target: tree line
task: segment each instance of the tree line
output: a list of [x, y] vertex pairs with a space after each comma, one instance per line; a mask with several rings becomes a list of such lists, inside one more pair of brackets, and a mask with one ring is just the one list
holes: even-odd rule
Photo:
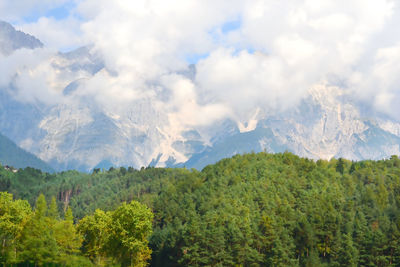
[[[55, 195], [58, 210], [67, 210], [70, 206], [75, 213], [76, 233], [83, 238], [77, 253], [95, 265], [139, 265], [135, 260], [155, 266], [260, 266], [400, 266], [400, 161], [397, 155], [385, 160], [352, 162], [344, 159], [320, 160], [316, 161], [304, 158], [286, 152], [277, 154], [255, 153], [235, 156], [206, 167], [201, 171], [178, 168], [111, 168], [107, 170], [96, 170], [89, 174], [72, 171], [50, 174], [27, 168], [14, 173], [0, 170], [0, 190], [13, 193], [17, 200], [33, 205], [36, 197], [42, 193], [49, 199]], [[147, 230], [139, 231], [148, 233], [148, 242], [136, 243], [138, 239], [145, 240], [126, 224], [120, 223], [130, 218], [138, 225], [147, 217]], [[134, 217], [128, 210], [115, 212], [132, 201], [143, 208], [134, 208], [139, 212]], [[116, 255], [112, 249], [119, 248], [124, 244], [132, 244], [129, 248], [116, 250]], [[143, 251], [132, 258], [132, 251], [138, 251]]]

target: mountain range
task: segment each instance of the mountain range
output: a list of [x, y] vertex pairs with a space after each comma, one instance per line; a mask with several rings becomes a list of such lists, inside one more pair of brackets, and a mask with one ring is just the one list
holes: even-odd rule
[[[17, 97], [17, 84], [12, 81], [0, 87], [0, 132], [24, 149], [35, 155], [57, 170], [76, 169], [87, 172], [95, 168], [108, 168], [112, 166], [132, 166], [138, 168], [142, 166], [183, 166], [200, 169], [223, 158], [236, 154], [254, 151], [281, 152], [286, 150], [301, 156], [317, 159], [325, 159], [342, 157], [353, 160], [372, 159], [380, 159], [400, 154], [400, 122], [383, 114], [373, 113], [348, 94], [345, 87], [338, 84], [327, 83], [314, 86], [298, 105], [281, 112], [273, 112], [261, 106], [254, 108], [245, 121], [223, 119], [206, 126], [181, 129], [174, 129], [167, 114], [163, 113], [150, 99], [142, 98], [137, 100], [121, 113], [117, 114], [100, 105], [88, 97], [79, 94], [80, 85], [101, 71], [107, 71], [102, 56], [97, 54], [91, 47], [82, 47], [67, 53], [56, 53], [51, 57], [52, 67], [61, 73], [68, 73], [73, 79], [62, 89], [63, 101], [51, 104], [40, 101], [24, 101]], [[5, 58], [22, 49], [37, 51], [45, 47], [40, 41], [32, 36], [16, 30], [7, 22], [0, 22], [0, 53]], [[196, 75], [196, 65], [189, 65], [186, 72], [181, 74], [192, 80]]]

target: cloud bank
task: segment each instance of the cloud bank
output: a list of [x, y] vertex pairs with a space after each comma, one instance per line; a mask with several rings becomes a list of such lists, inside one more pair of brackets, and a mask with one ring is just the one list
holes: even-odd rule
[[[122, 114], [133, 102], [149, 98], [154, 107], [167, 114], [171, 124], [180, 129], [207, 125], [223, 118], [230, 118], [239, 122], [248, 120], [259, 106], [270, 112], [281, 111], [294, 106], [306, 95], [309, 88], [317, 84], [341, 82], [347, 92], [374, 109], [399, 119], [400, 75], [400, 35], [396, 27], [400, 22], [400, 9], [398, 1], [386, 0], [327, 0], [323, 1], [311, 0], [294, 1], [254, 0], [241, 1], [177, 0], [126, 1], [122, 0], [78, 0], [69, 17], [61, 20], [43, 17], [33, 22], [24, 22], [19, 25], [21, 29], [36, 36], [49, 45], [40, 52], [17, 51], [9, 57], [1, 59], [0, 67], [1, 71], [0, 83], [4, 86], [12, 80], [18, 91], [17, 97], [23, 101], [37, 101], [39, 95], [47, 95], [40, 100], [47, 103], [64, 101], [61, 88], [78, 79], [82, 80], [73, 98], [89, 97], [105, 109], [116, 114]], [[88, 45], [92, 54], [102, 58], [105, 67], [94, 74], [82, 71], [63, 74], [55, 66], [50, 51]], [[43, 5], [33, 7], [34, 1], [27, 1], [22, 9], [18, 3], [0, 3], [3, 17], [15, 19], [33, 9], [42, 9], [50, 4], [42, 0]], [[189, 59], [197, 58], [195, 76], [190, 79]], [[10, 15], [6, 16], [4, 10], [8, 10]]]

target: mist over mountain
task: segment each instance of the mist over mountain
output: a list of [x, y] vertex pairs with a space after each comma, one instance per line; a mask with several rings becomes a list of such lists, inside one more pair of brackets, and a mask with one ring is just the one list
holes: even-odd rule
[[[129, 71], [135, 62], [128, 62], [125, 69], [111, 65], [106, 55], [94, 44], [63, 53], [48, 49], [35, 37], [16, 30], [8, 23], [0, 22], [1, 61], [0, 69], [4, 70], [0, 78], [0, 131], [24, 149], [34, 154], [58, 170], [74, 169], [89, 171], [95, 167], [122, 166], [182, 166], [199, 168], [235, 154], [254, 151], [281, 152], [287, 150], [299, 155], [316, 159], [320, 158], [343, 157], [354, 160], [387, 158], [394, 154], [400, 155], [400, 123], [395, 117], [379, 110], [370, 108], [336, 78], [311, 86], [299, 95], [283, 101], [287, 95], [279, 95], [279, 91], [268, 95], [253, 94], [250, 90], [241, 97], [234, 87], [245, 86], [247, 72], [240, 74], [239, 65], [247, 65], [254, 72], [262, 71], [255, 80], [249, 80], [249, 89], [265, 85], [261, 80], [270, 78], [261, 69], [270, 59], [265, 56], [243, 52], [229, 59], [232, 55], [223, 51], [218, 51], [196, 64], [182, 65], [156, 77], [145, 79]], [[228, 76], [216, 76], [226, 67]], [[219, 87], [227, 95], [223, 96], [215, 95]], [[216, 101], [225, 97], [229, 105]], [[224, 60], [233, 61], [227, 65], [219, 65]], [[227, 93], [226, 86], [232, 86], [232, 93]], [[291, 86], [302, 86], [301, 82], [294, 82]], [[233, 112], [230, 107], [231, 103], [237, 106]], [[271, 104], [265, 104], [269, 97]]]

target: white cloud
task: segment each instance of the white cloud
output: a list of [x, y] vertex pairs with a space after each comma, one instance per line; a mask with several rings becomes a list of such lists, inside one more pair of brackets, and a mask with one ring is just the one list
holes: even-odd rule
[[[82, 86], [81, 92], [94, 95], [95, 99], [114, 110], [130, 104], [140, 98], [150, 98], [162, 110], [167, 113], [171, 112], [171, 117], [178, 118], [181, 123], [189, 125], [210, 123], [213, 119], [225, 116], [226, 110], [230, 108], [217, 105], [198, 105], [196, 87], [190, 88], [191, 95], [182, 96], [183, 88], [188, 88], [188, 80], [174, 73], [186, 71], [188, 66], [185, 58], [190, 55], [208, 53], [218, 46], [210, 33], [227, 21], [237, 17], [239, 1], [160, 1], [98, 1], [88, 0], [83, 2], [76, 8], [87, 22], [83, 23], [81, 28], [86, 42], [94, 45], [93, 50], [104, 58], [107, 71], [100, 72]], [[179, 77], [180, 82], [167, 82], [167, 77]], [[188, 102], [176, 104], [178, 98], [185, 102], [188, 98], [192, 99]], [[202, 117], [198, 114], [207, 115]]]
[[[102, 106], [115, 110], [122, 110], [140, 98], [146, 98], [169, 116], [174, 125], [180, 123], [182, 128], [208, 124], [223, 117], [229, 117], [242, 121], [259, 106], [272, 111], [292, 107], [303, 97], [312, 85], [323, 82], [333, 76], [348, 82], [355, 94], [361, 94], [360, 99], [390, 114], [392, 108], [400, 93], [397, 89], [400, 83], [396, 76], [399, 71], [396, 63], [399, 59], [397, 42], [400, 37], [393, 37], [386, 25], [400, 15], [399, 4], [390, 0], [327, 0], [323, 1], [309, 0], [249, 0], [245, 1], [179, 0], [124, 1], [92, 0], [83, 0], [78, 2], [75, 12], [80, 16], [80, 21], [70, 17], [60, 21], [50, 18], [42, 18], [33, 23], [20, 25], [23, 29], [38, 36], [52, 48], [62, 48], [83, 44], [93, 44], [92, 52], [101, 55], [105, 62], [105, 69], [85, 79], [75, 97], [90, 96]], [[61, 75], [51, 69], [50, 62], [30, 66], [30, 71], [20, 76], [19, 85], [29, 84], [28, 80], [37, 79], [33, 84], [51, 87], [53, 92], [60, 92], [58, 87], [76, 78], [73, 74]], [[179, 74], [188, 70], [186, 57], [197, 54], [208, 55], [197, 64], [197, 74], [193, 82]], [[10, 14], [21, 15], [32, 7], [33, 1], [26, 1], [27, 10], [16, 14], [17, 4], [0, 4], [0, 10], [10, 10]], [[240, 20], [240, 26], [225, 33], [221, 29], [228, 22]], [[12, 68], [0, 76], [0, 83], [13, 77]], [[377, 39], [380, 33], [388, 38]], [[47, 78], [41, 73], [50, 73]], [[380, 95], [375, 101], [373, 95]]]
[[0, 88], [5, 88], [9, 87], [14, 89], [12, 94], [14, 98], [23, 102], [33, 102], [38, 101], [42, 103], [51, 104], [56, 103], [61, 100], [61, 92], [68, 83], [60, 78], [63, 74], [56, 71], [51, 64], [54, 51], [38, 48], [33, 50], [23, 49], [19, 49], [9, 56], [5, 57], [0, 60]]
[[85, 36], [89, 42], [93, 42], [98, 50], [106, 57], [106, 63], [109, 68], [119, 70], [125, 69], [146, 76], [151, 79], [166, 72], [179, 70], [185, 67], [185, 58], [187, 54], [200, 53], [207, 53], [215, 46], [209, 32], [236, 14], [235, 10], [231, 10], [236, 1], [161, 1], [100, 1], [86, 0], [78, 8], [90, 20], [82, 25]]
[[180, 75], [173, 74], [162, 77], [161, 82], [164, 87], [172, 91], [172, 94], [170, 100], [167, 104], [171, 122], [176, 125], [176, 127], [188, 126], [193, 127], [206, 125], [214, 121], [228, 116], [231, 112], [227, 106], [220, 103], [207, 103], [201, 106], [198, 102], [197, 89], [194, 83], [190, 80]]
[[372, 64], [362, 72], [356, 72], [352, 77], [352, 88], [356, 96], [360, 99], [368, 103], [371, 103], [374, 108], [379, 111], [388, 114], [397, 119], [400, 120], [400, 109], [399, 105], [400, 101], [400, 65], [398, 64], [400, 61], [400, 43], [389, 47], [378, 49], [376, 53]]
[[246, 51], [242, 51], [237, 53], [232, 49], [221, 49], [214, 52], [206, 59], [199, 62], [198, 67], [198, 73], [196, 77], [196, 82], [199, 86], [202, 98], [205, 103], [211, 102], [223, 103], [232, 109], [233, 118], [246, 121], [248, 118], [243, 117], [250, 114], [258, 107], [262, 107], [267, 110], [274, 111], [278, 110], [280, 111], [296, 105], [297, 103], [312, 84], [318, 81], [316, 78], [311, 77], [305, 72], [296, 72], [289, 63], [282, 58], [257, 52], [253, 54]]
[[[237, 60], [238, 68], [233, 76], [242, 70], [248, 74], [245, 82], [223, 82], [229, 87], [238, 89], [240, 83], [254, 89], [236, 90], [242, 93], [244, 101], [249, 98], [247, 94], [256, 95], [252, 90], [259, 92], [258, 97], [266, 99], [272, 96], [272, 102], [263, 104], [269, 106], [286, 107], [295, 100], [299, 100], [312, 84], [322, 82], [333, 76], [343, 80], [350, 79], [357, 71], [364, 75], [366, 61], [372, 63], [377, 50], [387, 46], [389, 38], [375, 39], [379, 33], [387, 30], [386, 26], [399, 12], [398, 4], [393, 1], [370, 0], [366, 1], [316, 1], [312, 0], [302, 1], [248, 1], [241, 15], [242, 21], [242, 27], [227, 37], [230, 43], [243, 48], [249, 47], [257, 51], [261, 51], [268, 55], [268, 61], [280, 62], [272, 68], [280, 72], [265, 73], [261, 83], [256, 84], [253, 73], [262, 72], [263, 66], [257, 67], [250, 71], [246, 71], [246, 65]], [[384, 89], [376, 86], [372, 92], [377, 93]], [[394, 99], [392, 95], [385, 94], [385, 99]], [[365, 90], [367, 84], [357, 84]], [[269, 86], [269, 78], [276, 84]], [[236, 96], [235, 107], [241, 97]], [[368, 100], [374, 106], [370, 93]], [[258, 57], [256, 52], [252, 57]], [[255, 101], [249, 102], [258, 105]], [[252, 98], [259, 101], [257, 97]]]
[[30, 34], [34, 36], [40, 40], [47, 48], [56, 49], [63, 51], [68, 51], [83, 45], [85, 44], [82, 37], [82, 33], [80, 31], [80, 25], [81, 21], [73, 17], [68, 17], [64, 19], [60, 20], [54, 18], [40, 17], [36, 22], [20, 24], [17, 28], [22, 31]]

